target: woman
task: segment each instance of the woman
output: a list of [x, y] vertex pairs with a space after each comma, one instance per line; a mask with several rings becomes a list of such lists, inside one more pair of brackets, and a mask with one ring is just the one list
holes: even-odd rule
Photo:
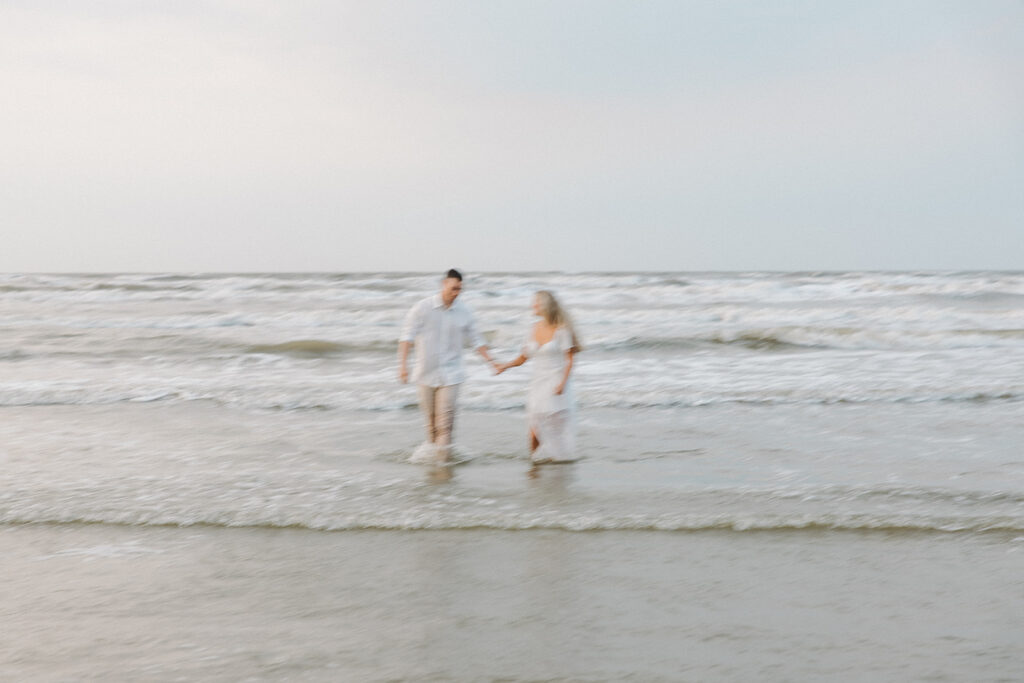
[[574, 402], [571, 377], [575, 354], [581, 350], [581, 345], [568, 315], [551, 292], [542, 290], [535, 295], [532, 305], [534, 314], [540, 317], [517, 358], [507, 363], [496, 365], [498, 375], [509, 368], [519, 366], [532, 359], [533, 365], [527, 400], [527, 413], [530, 436], [531, 461], [536, 464], [570, 461], [574, 459], [575, 441]]

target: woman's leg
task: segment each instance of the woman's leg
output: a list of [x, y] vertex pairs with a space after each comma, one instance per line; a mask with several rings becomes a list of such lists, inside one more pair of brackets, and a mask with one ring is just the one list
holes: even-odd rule
[[[541, 435], [544, 434], [543, 416], [537, 421], [530, 425], [530, 455], [531, 461], [534, 465], [546, 463], [549, 459], [543, 454], [538, 454], [538, 451], [541, 447]], [[547, 438], [545, 434], [545, 443]]]
[[573, 421], [569, 411], [561, 411], [551, 414], [535, 416], [531, 421], [530, 427], [531, 443], [531, 459], [536, 463], [570, 462], [573, 458], [574, 446]]
[[533, 460], [533, 456], [540, 444], [539, 440], [536, 434], [534, 427], [531, 425], [529, 428], [529, 442], [531, 466], [527, 473], [530, 478], [537, 478], [539, 475], [539, 468], [537, 463]]

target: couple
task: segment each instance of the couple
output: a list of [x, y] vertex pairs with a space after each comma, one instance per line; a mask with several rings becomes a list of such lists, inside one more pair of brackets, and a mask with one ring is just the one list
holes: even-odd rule
[[531, 460], [536, 464], [572, 461], [575, 442], [571, 373], [575, 355], [581, 348], [570, 318], [550, 291], [538, 291], [533, 300], [533, 311], [540, 319], [533, 327], [518, 357], [508, 363], [499, 363], [492, 358], [475, 325], [471, 312], [457, 300], [462, 290], [462, 275], [452, 268], [442, 279], [440, 292], [415, 304], [406, 316], [399, 342], [399, 379], [404, 383], [409, 382], [408, 361], [409, 350], [415, 345], [416, 357], [414, 380], [418, 386], [419, 403], [424, 416], [427, 440], [413, 452], [412, 462], [445, 464], [451, 455], [452, 435], [459, 386], [465, 377], [462, 362], [463, 349], [468, 341], [476, 351], [498, 374], [533, 360], [527, 405]]

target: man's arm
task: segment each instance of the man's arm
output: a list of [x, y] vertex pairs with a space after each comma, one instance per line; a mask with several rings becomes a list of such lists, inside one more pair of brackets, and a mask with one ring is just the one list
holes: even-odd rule
[[493, 369], [497, 372], [497, 365], [495, 360], [490, 356], [488, 348], [486, 345], [479, 345], [475, 350], [487, 363], [491, 365]]
[[476, 352], [496, 371], [496, 363], [489, 353], [488, 347], [486, 345], [476, 326], [475, 321], [471, 313], [467, 309], [467, 315], [465, 329], [467, 335]]
[[399, 379], [403, 384], [408, 382], [408, 356], [414, 340], [421, 330], [423, 314], [421, 305], [417, 304], [411, 308], [405, 318], [399, 339], [399, 349], [398, 353], [399, 371]]
[[404, 384], [408, 382], [409, 372], [408, 374], [407, 359], [412, 343], [408, 341], [400, 341], [398, 358], [399, 362], [399, 381]]

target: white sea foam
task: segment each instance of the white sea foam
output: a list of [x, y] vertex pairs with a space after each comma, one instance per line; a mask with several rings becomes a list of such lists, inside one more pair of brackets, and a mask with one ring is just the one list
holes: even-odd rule
[[1024, 531], [1024, 500], [1019, 494], [918, 489], [853, 489], [833, 487], [783, 489], [709, 488], [676, 491], [674, 499], [648, 495], [642, 506], [631, 496], [604, 494], [600, 500], [567, 500], [539, 507], [464, 494], [432, 494], [404, 480], [308, 481], [292, 478], [285, 481], [194, 481], [172, 478], [113, 482], [81, 482], [63, 489], [52, 485], [42, 490], [13, 490], [0, 495], [0, 524], [65, 524], [69, 523], [192, 526], [296, 527], [317, 530], [391, 529], [402, 530], [490, 528], [508, 530], [561, 529], [574, 531], [639, 530], [663, 531], [840, 529], [939, 532]]
[[[1018, 273], [660, 274], [537, 274], [483, 274], [467, 279], [466, 298], [494, 350], [504, 355], [516, 353], [530, 321], [527, 306], [530, 293], [541, 286], [556, 289], [572, 310], [589, 351], [580, 358], [583, 397], [598, 405], [683, 405], [724, 400], [782, 401], [789, 400], [953, 400], [970, 396], [1016, 397], [1022, 390], [1011, 364], [1024, 362], [1024, 275]], [[369, 407], [383, 408], [389, 401], [368, 400], [359, 393], [382, 394], [393, 372], [395, 339], [407, 306], [436, 287], [436, 278], [426, 275], [8, 275], [0, 280], [0, 363], [7, 369], [0, 384], [0, 404], [134, 400], [137, 395], [197, 396], [230, 401], [228, 394], [268, 392], [280, 380], [278, 405], [302, 405], [303, 379], [315, 386], [323, 376]], [[511, 404], [499, 382], [491, 407]], [[785, 377], [816, 378], [812, 385], [788, 386]], [[268, 373], [256, 378], [243, 371], [261, 363]], [[369, 366], [381, 368], [380, 382], [366, 374]], [[350, 405], [343, 400], [316, 401], [316, 405]], [[633, 384], [657, 387], [640, 395]], [[247, 381], [259, 384], [255, 392], [244, 392]], [[96, 368], [104, 368], [104, 381], [96, 383]], [[848, 356], [849, 351], [871, 352], [869, 356]], [[764, 362], [779, 372], [761, 373]], [[174, 368], [171, 384], [162, 369]], [[937, 387], [928, 378], [941, 376]]]
[[[517, 354], [530, 323], [529, 296], [540, 287], [555, 289], [573, 313], [587, 350], [579, 356], [577, 389], [581, 406], [629, 408], [716, 405], [726, 403], [785, 404], [1018, 401], [1024, 396], [1024, 274], [1018, 273], [679, 273], [585, 274], [532, 273], [469, 275], [464, 295], [495, 354], [504, 358]], [[416, 402], [411, 389], [395, 383], [396, 336], [409, 305], [437, 287], [436, 275], [377, 274], [221, 275], [5, 275], [0, 280], [0, 406], [107, 404], [146, 401], [173, 403], [205, 401], [252, 410], [404, 410]], [[527, 369], [493, 378], [471, 353], [466, 355], [471, 377], [463, 393], [468, 410], [521, 409]]]

